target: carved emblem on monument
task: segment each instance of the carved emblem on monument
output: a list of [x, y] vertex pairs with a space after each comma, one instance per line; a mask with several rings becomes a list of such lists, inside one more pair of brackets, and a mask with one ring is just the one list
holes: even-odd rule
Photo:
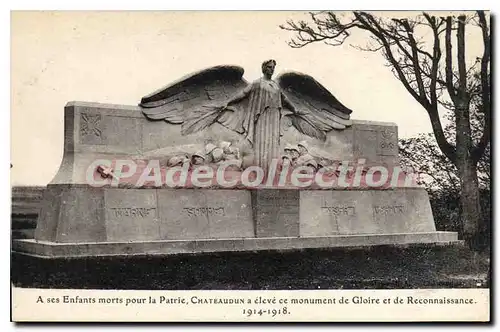
[[145, 116], [151, 120], [163, 120], [170, 123], [182, 125], [181, 135], [188, 135], [201, 131], [213, 124], [218, 123], [237, 133], [252, 146], [254, 154], [254, 164], [266, 169], [273, 159], [280, 160], [281, 118], [288, 118], [287, 122], [297, 129], [301, 134], [321, 140], [326, 140], [326, 134], [332, 130], [342, 130], [351, 125], [350, 115], [352, 111], [339, 102], [332, 94], [312, 77], [301, 73], [289, 72], [281, 74], [274, 81], [272, 77], [276, 64], [275, 60], [267, 60], [262, 65], [262, 77], [248, 84], [243, 78], [243, 68], [235, 66], [217, 66], [200, 71], [142, 98], [140, 105]]
[[102, 121], [101, 115], [97, 114], [93, 114], [81, 113], [80, 131], [80, 135], [82, 143], [94, 144], [102, 140], [101, 119]]
[[380, 155], [396, 155], [397, 153], [397, 141], [396, 132], [389, 129], [385, 129], [381, 131], [379, 131], [380, 143]]

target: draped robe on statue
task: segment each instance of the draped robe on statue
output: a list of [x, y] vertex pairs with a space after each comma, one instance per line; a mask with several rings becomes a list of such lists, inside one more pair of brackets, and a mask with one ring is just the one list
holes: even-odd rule
[[[263, 78], [261, 78], [248, 85], [241, 93], [241, 98], [246, 101], [240, 106], [242, 109], [225, 118], [224, 117], [219, 120], [225, 126], [244, 134], [247, 140], [252, 144], [254, 152], [254, 165], [259, 166], [267, 170], [272, 160], [280, 158], [280, 127], [281, 111], [283, 107], [283, 103], [289, 104], [287, 99], [276, 82]], [[234, 108], [230, 103], [229, 108]]]

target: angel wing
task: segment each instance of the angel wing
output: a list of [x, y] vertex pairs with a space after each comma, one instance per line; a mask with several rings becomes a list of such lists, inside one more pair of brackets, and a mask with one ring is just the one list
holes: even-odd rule
[[186, 76], [177, 81], [142, 98], [139, 106], [142, 107], [143, 114], [150, 120], [163, 120], [175, 124], [182, 124], [182, 134], [187, 135], [203, 129], [215, 122], [225, 113], [217, 106], [229, 97], [249, 84], [242, 77], [245, 70], [238, 66], [215, 66]]
[[300, 132], [311, 137], [317, 138], [322, 140], [326, 140], [326, 133], [334, 129], [340, 130], [344, 129], [352, 124], [350, 117], [352, 110], [345, 106], [337, 99], [322, 85], [309, 75], [295, 72], [287, 72], [278, 76], [276, 80], [289, 103], [293, 104], [298, 112], [286, 115], [290, 117], [293, 126]]

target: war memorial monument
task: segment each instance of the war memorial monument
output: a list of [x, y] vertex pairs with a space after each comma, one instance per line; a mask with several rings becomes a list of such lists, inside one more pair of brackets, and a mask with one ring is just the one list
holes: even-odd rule
[[64, 154], [58, 173], [46, 188], [33, 239], [13, 240], [13, 251], [33, 256], [53, 258], [98, 256], [167, 255], [188, 253], [302, 249], [424, 243], [449, 243], [458, 241], [457, 233], [436, 231], [427, 191], [411, 182], [412, 176], [398, 166], [398, 127], [393, 123], [353, 120], [349, 109], [315, 79], [305, 74], [288, 72], [273, 77], [276, 61], [269, 60], [262, 63], [263, 77], [253, 82], [244, 81], [242, 67], [225, 65], [209, 68], [187, 76], [142, 98], [138, 106], [114, 105], [84, 102], [68, 102], [64, 111]]

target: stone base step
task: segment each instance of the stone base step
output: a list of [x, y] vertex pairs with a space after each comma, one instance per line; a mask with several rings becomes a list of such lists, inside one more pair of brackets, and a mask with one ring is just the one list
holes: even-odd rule
[[29, 239], [19, 240], [14, 240], [12, 250], [16, 252], [38, 257], [59, 258], [109, 256], [165, 255], [189, 254], [213, 252], [287, 250], [314, 248], [359, 247], [383, 245], [400, 245], [426, 243], [441, 244], [459, 243], [457, 232], [441, 232], [414, 233], [345, 235], [314, 237], [281, 237], [253, 238], [197, 240], [145, 241], [117, 242], [59, 243]]

